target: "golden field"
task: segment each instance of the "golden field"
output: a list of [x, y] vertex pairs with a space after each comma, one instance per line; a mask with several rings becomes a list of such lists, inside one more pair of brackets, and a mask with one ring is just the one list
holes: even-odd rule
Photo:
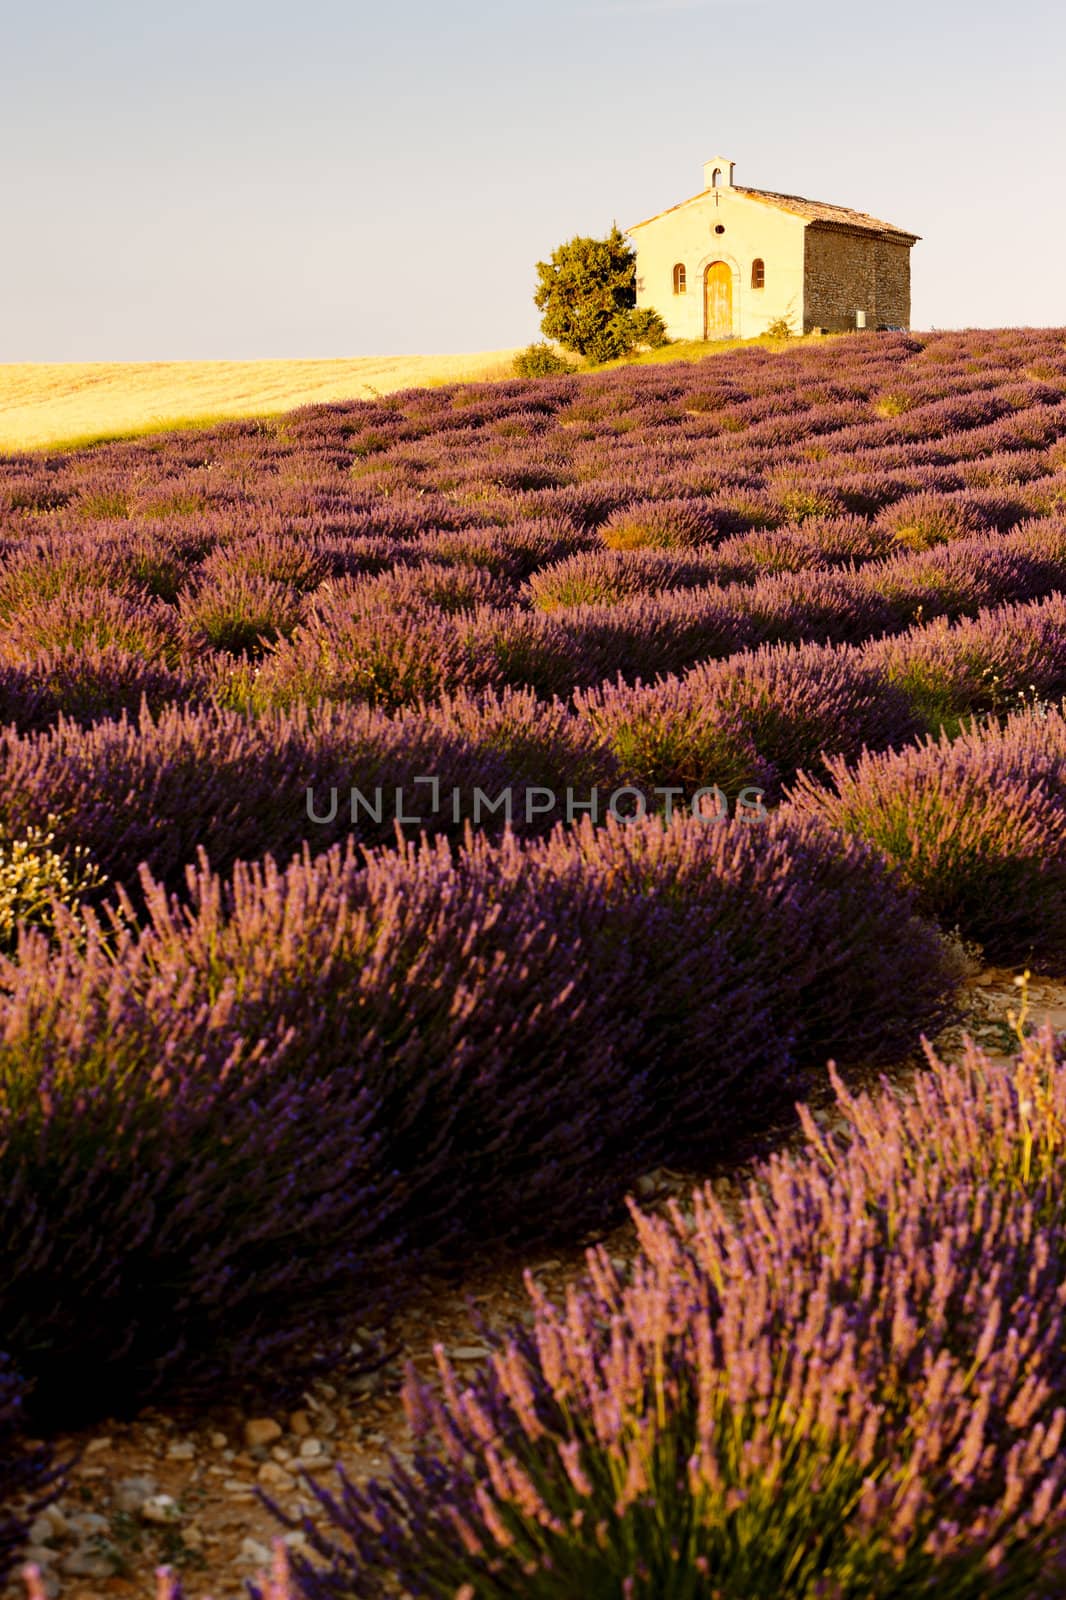
[[378, 357], [351, 359], [112, 363], [33, 363], [0, 365], [0, 450], [8, 451], [89, 442], [95, 439], [233, 417], [277, 414], [305, 404], [364, 398], [410, 387], [510, 376], [514, 349], [455, 355]]

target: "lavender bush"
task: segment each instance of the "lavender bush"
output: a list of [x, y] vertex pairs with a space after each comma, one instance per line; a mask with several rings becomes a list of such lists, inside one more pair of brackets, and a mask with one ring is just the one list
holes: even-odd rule
[[251, 656], [261, 655], [266, 646], [278, 639], [291, 637], [303, 617], [304, 605], [299, 589], [292, 583], [281, 582], [253, 571], [230, 570], [183, 591], [178, 600], [178, 613], [195, 647], [208, 647], [230, 655]]
[[418, 1447], [411, 1467], [394, 1461], [388, 1479], [315, 1492], [332, 1525], [325, 1535], [304, 1524], [317, 1559], [296, 1558], [295, 1583], [306, 1600], [379, 1595], [384, 1569], [413, 1597], [563, 1596], [784, 1597], [952, 1596], [952, 1600], [1051, 1600], [1066, 1573], [1066, 1473], [1060, 1447], [1066, 1411], [1061, 1285], [1066, 1256], [1060, 1172], [1065, 1069], [1049, 1033], [1009, 1069], [995, 1068], [972, 1047], [961, 1069], [934, 1067], [916, 1099], [850, 1098], [837, 1080], [843, 1128], [829, 1136], [807, 1115], [808, 1147], [760, 1169], [737, 1205], [725, 1206], [709, 1188], [665, 1219], [634, 1213], [642, 1249], [624, 1277], [601, 1248], [589, 1253], [587, 1280], [556, 1307], [529, 1278], [532, 1326], [493, 1340], [492, 1359], [471, 1381], [438, 1350], [439, 1388], [410, 1371], [405, 1396]]
[[136, 715], [143, 706], [156, 715], [168, 707], [208, 701], [210, 695], [209, 676], [192, 665], [177, 670], [118, 645], [82, 645], [26, 654], [17, 664], [0, 665], [0, 723], [14, 725], [20, 732], [43, 731], [63, 717], [83, 725], [109, 718]]
[[578, 716], [609, 742], [627, 776], [648, 786], [680, 785], [689, 790], [715, 782], [732, 794], [752, 783], [765, 789], [770, 798], [778, 797], [782, 783], [802, 767], [819, 769], [823, 750], [855, 758], [865, 746], [879, 749], [904, 743], [923, 731], [904, 694], [857, 651], [841, 647], [805, 645], [765, 647], [702, 666], [649, 688], [603, 687], [574, 698]]
[[[3, 1214], [3, 1267], [0, 1316], [19, 1365], [35, 1379], [34, 1420], [47, 1425], [124, 1412], [177, 1376], [188, 1390], [246, 1383], [254, 1367], [302, 1343], [307, 1361], [316, 1351], [299, 1303], [325, 1303], [354, 1277], [371, 1297], [379, 1294], [396, 1239], [383, 1224], [391, 1190], [387, 1172], [374, 1170], [367, 1097], [358, 1084], [337, 1078], [296, 1083], [284, 1017], [245, 1039], [229, 1018], [233, 996], [202, 991], [196, 1001], [179, 978], [146, 971], [152, 953], [122, 933], [80, 948], [67, 939], [54, 957], [27, 935], [5, 999], [4, 1094], [0, 1114], [0, 1210]], [[302, 1239], [316, 1246], [293, 1257], [293, 1241]]]
[[830, 783], [824, 787], [801, 774], [791, 804], [799, 814], [820, 816], [848, 834], [874, 843], [900, 870], [925, 912], [983, 947], [988, 961], [1009, 963], [1030, 960], [1053, 971], [1066, 953], [1066, 718], [1039, 710], [1014, 713], [1001, 728], [978, 727], [951, 739], [945, 735], [893, 753], [864, 753], [852, 767], [841, 757], [828, 761]]
[[957, 736], [967, 718], [1005, 715], [1066, 693], [1066, 614], [1060, 596], [1045, 601], [990, 609], [951, 625], [945, 618], [862, 646], [765, 647], [708, 663], [654, 685], [605, 684], [573, 696], [576, 717], [610, 745], [623, 773], [648, 791], [674, 784], [691, 789], [712, 780], [732, 795], [748, 784], [761, 786], [772, 800], [802, 767], [811, 775], [825, 775], [824, 754], [856, 758], [864, 747], [874, 750], [899, 748], [926, 731]]
[[913, 711], [929, 732], [958, 732], [963, 719], [976, 713], [999, 715], [1066, 694], [1066, 601], [1057, 594], [1043, 601], [983, 610], [976, 617], [951, 624], [944, 619], [870, 645], [861, 652], [865, 663], [904, 693]]
[[312, 615], [286, 640], [281, 640], [268, 651], [261, 665], [233, 676], [225, 697], [232, 703], [254, 709], [341, 700], [358, 699], [388, 709], [468, 688], [485, 688], [502, 681], [488, 644], [449, 617], [438, 613], [419, 614], [417, 628], [409, 611], [359, 607], [348, 595], [316, 595]]
[[31, 656], [53, 650], [118, 648], [171, 668], [180, 666], [192, 653], [187, 646], [172, 608], [154, 598], [131, 596], [103, 589], [71, 589], [69, 593], [32, 603], [7, 621], [0, 636], [0, 662], [17, 663]]

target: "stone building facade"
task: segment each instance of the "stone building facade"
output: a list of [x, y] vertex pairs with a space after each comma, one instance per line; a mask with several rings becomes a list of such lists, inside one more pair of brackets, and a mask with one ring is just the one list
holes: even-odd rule
[[704, 165], [704, 186], [700, 193], [628, 229], [637, 251], [637, 305], [660, 311], [671, 337], [688, 340], [757, 336], [778, 318], [785, 318], [794, 332], [837, 331], [857, 328], [908, 328], [910, 320], [910, 252], [919, 236], [849, 208], [734, 184], [734, 161], [717, 156]]

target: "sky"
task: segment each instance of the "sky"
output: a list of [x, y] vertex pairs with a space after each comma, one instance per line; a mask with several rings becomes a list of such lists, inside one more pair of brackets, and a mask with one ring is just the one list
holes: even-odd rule
[[539, 335], [534, 265], [568, 237], [627, 226], [700, 190], [703, 160], [720, 153], [736, 160], [736, 182], [854, 206], [923, 236], [912, 255], [913, 327], [1066, 325], [1066, 9], [1056, 0], [894, 0], [891, 6], [828, 0], [381, 0], [94, 0], [0, 0], [0, 361], [302, 358], [477, 351], [525, 344]]

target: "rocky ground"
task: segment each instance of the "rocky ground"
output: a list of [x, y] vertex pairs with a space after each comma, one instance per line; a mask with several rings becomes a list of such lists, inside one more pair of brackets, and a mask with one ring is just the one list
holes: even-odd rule
[[[245, 1594], [244, 1582], [264, 1568], [280, 1527], [257, 1498], [261, 1489], [292, 1514], [318, 1512], [307, 1481], [330, 1486], [335, 1462], [357, 1479], [383, 1471], [388, 1447], [404, 1455], [410, 1443], [398, 1392], [408, 1360], [427, 1376], [434, 1369], [433, 1346], [440, 1341], [455, 1362], [475, 1364], [486, 1353], [475, 1328], [478, 1313], [493, 1327], [506, 1326], [527, 1314], [520, 1263], [474, 1264], [462, 1285], [448, 1289], [436, 1284], [390, 1328], [356, 1328], [355, 1340], [365, 1346], [384, 1340], [393, 1357], [375, 1373], [312, 1381], [298, 1410], [252, 1415], [222, 1400], [210, 1413], [148, 1410], [131, 1423], [113, 1423], [60, 1441], [61, 1453], [82, 1452], [63, 1496], [35, 1520], [29, 1557], [41, 1566], [49, 1595], [64, 1600], [148, 1600], [155, 1592], [154, 1568], [165, 1561], [181, 1572], [189, 1595], [224, 1600]], [[1013, 970], [974, 970], [964, 986], [964, 1022], [936, 1040], [942, 1055], [957, 1054], [967, 1031], [993, 1056], [1009, 1057], [1016, 1041], [1008, 1015], [1018, 1009], [1020, 993]], [[1066, 1031], [1066, 981], [1034, 978], [1028, 987], [1029, 1019]], [[583, 1250], [575, 1249], [527, 1263], [549, 1293], [558, 1295], [582, 1270]], [[701, 1175], [658, 1172], [639, 1184], [642, 1202], [653, 1207], [688, 1191]], [[622, 1226], [605, 1241], [612, 1256], [626, 1261], [636, 1248], [633, 1229]], [[724, 1186], [737, 1181], [735, 1173], [715, 1175]], [[901, 1064], [900, 1076], [918, 1068], [918, 1060]], [[288, 1542], [299, 1545], [304, 1535], [290, 1532]], [[22, 1593], [15, 1584], [4, 1595]]]

